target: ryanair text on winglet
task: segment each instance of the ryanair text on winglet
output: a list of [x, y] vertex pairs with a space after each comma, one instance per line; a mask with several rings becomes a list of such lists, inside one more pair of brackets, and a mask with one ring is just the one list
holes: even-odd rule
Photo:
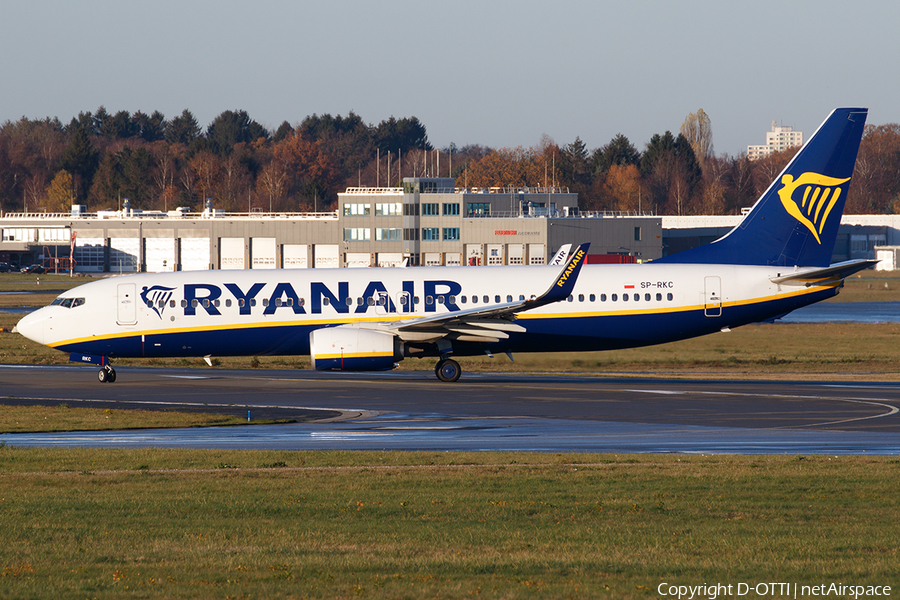
[[569, 276], [573, 271], [585, 255], [585, 250], [578, 250], [568, 266], [564, 272], [559, 278], [556, 285], [562, 288]]

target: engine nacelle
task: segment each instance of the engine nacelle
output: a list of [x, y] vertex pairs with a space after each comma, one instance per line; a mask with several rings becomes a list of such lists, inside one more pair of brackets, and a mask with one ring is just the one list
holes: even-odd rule
[[393, 335], [385, 332], [346, 326], [318, 329], [310, 332], [310, 351], [313, 367], [317, 370], [368, 371], [394, 369], [395, 359], [401, 361], [402, 357], [394, 351], [398, 343]]

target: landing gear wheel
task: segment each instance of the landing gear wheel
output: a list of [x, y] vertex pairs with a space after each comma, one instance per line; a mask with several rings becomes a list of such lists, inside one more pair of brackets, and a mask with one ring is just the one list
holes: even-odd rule
[[111, 366], [107, 365], [102, 368], [98, 371], [98, 380], [102, 383], [114, 383], [116, 380], [116, 372]]
[[435, 368], [435, 372], [439, 380], [446, 382], [455, 382], [461, 377], [461, 367], [457, 362], [451, 359], [442, 359], [437, 364]]

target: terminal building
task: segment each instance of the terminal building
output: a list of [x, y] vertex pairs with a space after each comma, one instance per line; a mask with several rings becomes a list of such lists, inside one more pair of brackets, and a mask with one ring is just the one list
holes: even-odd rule
[[338, 195], [338, 209], [328, 213], [223, 213], [210, 200], [201, 214], [181, 209], [166, 212], [134, 211], [126, 200], [120, 210], [89, 213], [79, 206], [64, 214], [11, 213], [0, 216], [0, 261], [17, 266], [40, 264], [49, 270], [68, 270], [70, 257], [74, 260], [74, 273], [123, 273], [233, 269], [320, 268], [357, 267], [495, 265], [545, 264], [563, 244], [591, 243], [591, 262], [638, 262], [661, 257], [663, 253], [662, 219], [657, 216], [579, 212], [577, 195], [560, 188], [457, 188], [452, 178], [405, 178], [401, 188], [350, 188]]

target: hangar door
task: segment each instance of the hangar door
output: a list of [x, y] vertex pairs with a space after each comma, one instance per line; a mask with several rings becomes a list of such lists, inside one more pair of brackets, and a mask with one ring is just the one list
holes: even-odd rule
[[181, 271], [190, 271], [209, 270], [211, 265], [210, 256], [210, 238], [180, 238], [181, 262]]
[[220, 238], [219, 248], [220, 262], [219, 269], [244, 269], [244, 253], [245, 247], [244, 242], [244, 238]]

